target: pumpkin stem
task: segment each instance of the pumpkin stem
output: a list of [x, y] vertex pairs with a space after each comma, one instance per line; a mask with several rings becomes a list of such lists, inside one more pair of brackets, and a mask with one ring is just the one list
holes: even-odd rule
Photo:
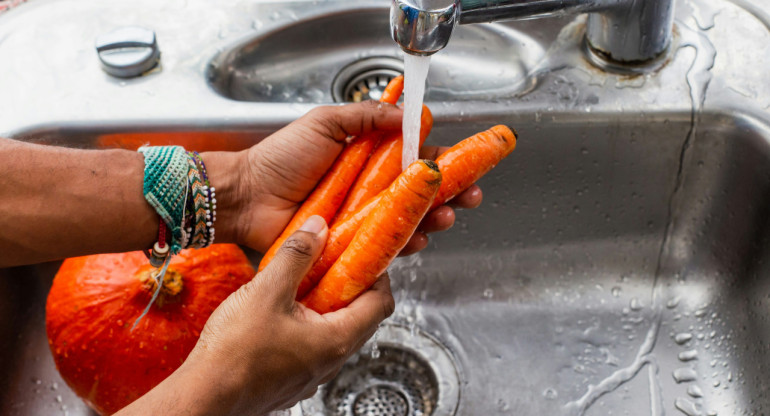
[[[181, 292], [183, 288], [183, 283], [182, 274], [175, 270], [169, 268], [166, 272], [163, 280], [160, 293], [169, 296], [174, 296]], [[156, 277], [159, 272], [160, 274], [160, 269], [144, 270], [140, 275], [140, 279], [144, 285], [145, 289], [151, 292], [155, 291], [157, 286]]]

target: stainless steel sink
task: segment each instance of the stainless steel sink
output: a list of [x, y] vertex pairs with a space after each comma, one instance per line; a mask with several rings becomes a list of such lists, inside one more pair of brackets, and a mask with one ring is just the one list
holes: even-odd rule
[[[224, 96], [238, 100], [266, 102], [311, 102], [318, 103], [334, 101], [335, 89], [344, 89], [346, 83], [355, 82], [356, 76], [367, 70], [376, 77], [378, 70], [394, 68], [403, 72], [403, 51], [386, 35], [389, 31], [389, 15], [387, 9], [378, 7], [336, 11], [324, 14], [275, 29], [257, 37], [249, 38], [242, 44], [224, 50], [213, 59], [207, 70], [207, 76], [214, 89]], [[545, 52], [539, 43], [524, 32], [511, 29], [501, 25], [459, 26], [454, 40], [442, 54], [436, 55], [427, 89], [426, 100], [446, 101], [504, 97], [527, 89], [532, 80], [530, 74]], [[342, 94], [337, 93], [337, 101], [342, 101]], [[365, 65], [374, 60], [370, 67]]]
[[[486, 198], [480, 209], [460, 212], [454, 229], [434, 237], [429, 248], [418, 255], [398, 260], [391, 268], [397, 309], [372, 345], [367, 346], [319, 396], [292, 409], [289, 414], [333, 414], [323, 409], [329, 405], [366, 409], [431, 409], [434, 415], [760, 415], [769, 413], [770, 319], [770, 86], [765, 75], [770, 65], [770, 20], [758, 1], [679, 1], [674, 41], [662, 66], [648, 75], [633, 77], [603, 72], [591, 65], [582, 52], [583, 17], [494, 24], [468, 34], [467, 44], [455, 35], [448, 48], [434, 56], [428, 99], [436, 119], [429, 142], [448, 145], [499, 122], [515, 127], [521, 136], [517, 150], [481, 182]], [[388, 1], [281, 2], [241, 1], [213, 10], [205, 1], [189, 0], [181, 13], [176, 2], [61, 0], [26, 4], [0, 17], [0, 94], [13, 99], [0, 100], [0, 134], [43, 143], [88, 147], [111, 146], [108, 134], [134, 133], [153, 142], [201, 143], [230, 149], [248, 146], [319, 102], [331, 104], [334, 75], [358, 60], [376, 56], [399, 57], [385, 34], [373, 34], [383, 23]], [[90, 414], [56, 374], [44, 336], [44, 302], [57, 262], [0, 271], [0, 415]], [[119, 82], [101, 73], [91, 47], [93, 36], [122, 23], [141, 23], [157, 30], [163, 68], [139, 79]], [[65, 35], [52, 40], [31, 24], [59, 27]], [[472, 49], [480, 34], [497, 40], [485, 51]], [[499, 89], [485, 73], [508, 67]], [[461, 68], [463, 75], [449, 76], [451, 68]], [[344, 43], [330, 40], [347, 32]], [[273, 83], [270, 94], [259, 85]]]

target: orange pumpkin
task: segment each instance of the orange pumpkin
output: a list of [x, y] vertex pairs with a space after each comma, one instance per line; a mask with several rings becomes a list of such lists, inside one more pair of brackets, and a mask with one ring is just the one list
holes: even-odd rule
[[244, 253], [236, 245], [219, 244], [197, 250], [185, 250], [172, 258], [159, 295], [154, 304], [135, 328], [131, 328], [151, 299], [156, 283], [150, 274], [153, 270], [143, 252], [86, 256], [65, 260], [54, 279], [46, 307], [46, 322], [49, 345], [58, 370], [71, 389], [102, 415], [116, 412], [152, 389], [181, 365], [195, 345], [207, 319], [223, 300], [254, 276], [254, 269]]

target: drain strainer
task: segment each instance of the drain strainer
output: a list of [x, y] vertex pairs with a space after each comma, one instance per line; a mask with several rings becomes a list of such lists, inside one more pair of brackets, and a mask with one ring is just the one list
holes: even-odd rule
[[302, 403], [301, 407], [304, 415], [347, 416], [454, 416], [459, 400], [459, 379], [457, 370], [448, 351], [433, 338], [419, 331], [412, 332], [400, 326], [386, 325], [381, 328], [378, 338], [379, 357], [373, 359], [370, 348], [365, 348], [345, 364], [336, 378], [320, 388], [314, 397]]
[[342, 69], [332, 82], [332, 94], [335, 102], [358, 102], [371, 99], [378, 101], [390, 80], [403, 73], [404, 69], [403, 62], [397, 58], [389, 57], [373, 57], [357, 61]]

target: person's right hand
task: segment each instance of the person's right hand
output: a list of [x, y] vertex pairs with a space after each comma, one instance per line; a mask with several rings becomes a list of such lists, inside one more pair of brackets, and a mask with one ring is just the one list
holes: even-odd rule
[[[383, 275], [376, 284], [347, 307], [334, 312], [321, 315], [294, 301], [299, 283], [323, 248], [328, 232], [327, 226], [321, 217], [313, 216], [285, 242], [269, 265], [251, 281], [229, 296], [214, 312], [207, 322], [195, 347], [181, 367], [152, 391], [122, 411], [121, 415], [137, 414], [232, 415], [261, 415], [273, 410], [286, 408], [314, 394], [318, 386], [332, 379], [352, 353], [358, 351], [374, 333], [379, 323], [394, 311], [394, 303], [387, 275]], [[165, 399], [175, 405], [168, 413], [163, 405]]]

